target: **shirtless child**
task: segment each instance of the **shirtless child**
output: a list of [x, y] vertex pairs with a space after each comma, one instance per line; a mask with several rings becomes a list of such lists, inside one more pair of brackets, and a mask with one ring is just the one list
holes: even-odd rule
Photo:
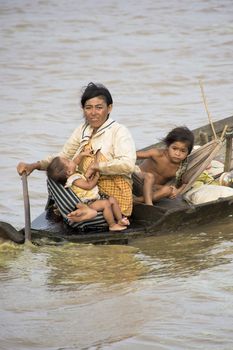
[[[135, 172], [137, 176], [144, 181], [142, 191], [144, 196], [135, 197], [135, 202], [141, 202], [149, 205], [153, 205], [153, 201], [157, 201], [163, 198], [169, 198], [174, 199], [181, 191], [185, 185], [182, 181], [182, 177], [187, 167], [187, 157], [192, 150], [194, 142], [194, 135], [187, 127], [176, 127], [167, 134], [163, 141], [167, 147], [163, 149], [159, 148], [154, 148], [144, 151], [137, 151], [137, 159], [144, 159], [144, 161], [139, 164], [139, 172]], [[167, 184], [168, 182], [172, 183]]]

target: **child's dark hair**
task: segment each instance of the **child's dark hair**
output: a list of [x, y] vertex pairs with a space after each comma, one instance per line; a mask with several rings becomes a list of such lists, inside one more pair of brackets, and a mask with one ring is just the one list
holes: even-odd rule
[[64, 186], [67, 180], [67, 173], [66, 168], [60, 157], [55, 157], [51, 162], [48, 167], [47, 170], [47, 176], [56, 182], [61, 184]]
[[192, 150], [194, 143], [194, 136], [192, 132], [186, 127], [177, 127], [173, 129], [172, 129], [162, 141], [165, 143], [168, 148], [172, 143], [177, 142], [184, 142], [187, 146], [188, 150], [188, 154], [190, 154]]
[[84, 91], [81, 97], [81, 104], [82, 108], [84, 108], [86, 101], [92, 98], [97, 97], [102, 97], [105, 101], [107, 105], [108, 106], [112, 104], [113, 104], [113, 102], [112, 97], [109, 91], [104, 85], [100, 84], [95, 84], [92, 82], [90, 82], [84, 89]]

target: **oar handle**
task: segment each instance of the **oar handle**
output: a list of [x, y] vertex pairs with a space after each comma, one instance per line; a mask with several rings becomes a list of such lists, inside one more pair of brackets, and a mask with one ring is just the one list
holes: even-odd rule
[[30, 242], [31, 240], [31, 225], [30, 210], [30, 206], [28, 189], [27, 176], [25, 171], [22, 175], [23, 193], [24, 204], [25, 222], [25, 241], [29, 240]]

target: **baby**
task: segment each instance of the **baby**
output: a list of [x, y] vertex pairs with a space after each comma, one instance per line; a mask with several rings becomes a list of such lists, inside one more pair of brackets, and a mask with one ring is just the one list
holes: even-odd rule
[[[83, 174], [77, 172], [76, 169], [83, 156], [88, 155], [84, 152], [83, 152], [73, 160], [71, 160], [61, 157], [55, 157], [49, 165], [47, 169], [47, 173], [48, 177], [66, 187], [70, 187], [73, 191], [80, 199], [83, 203], [93, 210], [97, 214], [98, 211], [103, 211], [103, 215], [105, 219], [109, 226], [109, 231], [118, 231], [125, 230], [129, 224], [128, 218], [122, 216], [120, 208], [115, 198], [114, 197], [102, 198], [103, 197], [99, 192], [97, 184], [99, 178], [99, 174], [97, 171], [93, 177], [87, 180]], [[66, 216], [71, 219], [72, 216], [69, 217], [70, 213]]]

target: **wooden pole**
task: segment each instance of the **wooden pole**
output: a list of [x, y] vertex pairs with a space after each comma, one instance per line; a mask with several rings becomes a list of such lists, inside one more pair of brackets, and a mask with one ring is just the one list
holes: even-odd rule
[[224, 129], [223, 130], [221, 135], [220, 140], [223, 141], [227, 131], [228, 125], [225, 125]]
[[23, 193], [24, 204], [25, 222], [25, 243], [27, 240], [31, 241], [31, 227], [30, 210], [30, 206], [28, 190], [27, 177], [26, 173], [25, 171], [22, 175]]
[[225, 157], [224, 168], [224, 172], [229, 172], [231, 169], [232, 152], [232, 136], [233, 136], [232, 132], [228, 132], [230, 133], [226, 133], [226, 146]]

